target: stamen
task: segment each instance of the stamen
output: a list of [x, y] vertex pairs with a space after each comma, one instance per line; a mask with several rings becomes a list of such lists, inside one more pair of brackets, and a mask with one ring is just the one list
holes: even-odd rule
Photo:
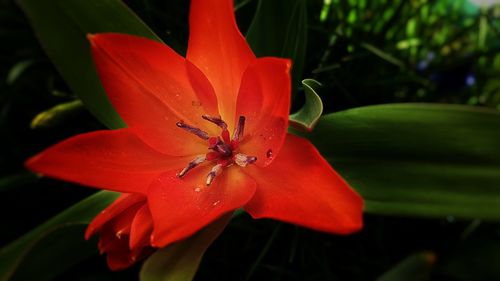
[[253, 156], [249, 156], [241, 153], [237, 153], [233, 158], [235, 163], [240, 166], [242, 167], [246, 167], [247, 165], [255, 163], [257, 159], [257, 157]]
[[245, 121], [245, 117], [244, 116], [240, 116], [238, 122], [237, 126], [233, 134], [233, 140], [238, 141], [243, 137]]
[[246, 155], [242, 153], [237, 153], [238, 149], [239, 143], [243, 138], [244, 134], [244, 128], [246, 120], [244, 116], [239, 116], [238, 122], [233, 133], [233, 138], [231, 139], [227, 124], [219, 117], [215, 117], [207, 115], [202, 115], [202, 118], [216, 125], [222, 129], [221, 136], [210, 136], [207, 132], [187, 124], [182, 121], [175, 123], [178, 127], [207, 141], [209, 151], [204, 155], [199, 155], [177, 174], [178, 179], [184, 176], [192, 169], [204, 162], [209, 161], [215, 164], [207, 175], [206, 178], [206, 185], [208, 186], [212, 184], [216, 177], [220, 175], [224, 169], [231, 166], [235, 163], [241, 167], [245, 167], [256, 162], [258, 157]]
[[216, 164], [211, 170], [207, 176], [206, 183], [207, 187], [208, 186], [212, 183], [216, 176], [218, 176], [221, 172], [223, 168], [223, 165], [221, 164]]
[[227, 124], [219, 117], [215, 117], [207, 115], [202, 115], [202, 118], [217, 125], [219, 127], [223, 129], [221, 130], [227, 130]]
[[188, 163], [188, 165], [177, 175], [180, 179], [181, 178], [189, 171], [205, 161], [206, 160], [206, 156], [204, 155], [199, 155], [201, 156], [197, 156], [195, 159]]
[[193, 127], [184, 123], [183, 121], [180, 121], [175, 124], [178, 126], [178, 127], [183, 129], [190, 133], [191, 133], [205, 140], [208, 140], [209, 138], [209, 137], [208, 133], [202, 130], [195, 127]]

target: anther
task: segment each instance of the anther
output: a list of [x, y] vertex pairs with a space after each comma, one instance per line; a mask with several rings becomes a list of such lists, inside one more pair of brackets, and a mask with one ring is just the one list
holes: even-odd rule
[[245, 117], [244, 116], [240, 116], [238, 122], [238, 123], [233, 134], [233, 140], [238, 141], [243, 137], [245, 121]]
[[189, 171], [205, 161], [206, 160], [206, 156], [204, 155], [199, 155], [201, 156], [197, 156], [195, 159], [188, 163], [188, 165], [177, 175], [180, 179], [182, 177]]
[[257, 157], [253, 156], [249, 156], [241, 153], [237, 153], [233, 158], [234, 162], [238, 165], [242, 167], [246, 167], [247, 165], [255, 163], [257, 161]]
[[215, 117], [207, 115], [202, 115], [202, 118], [214, 124], [222, 129], [220, 136], [210, 136], [207, 132], [187, 124], [182, 121], [177, 122], [176, 125], [180, 128], [199, 137], [200, 138], [207, 141], [209, 151], [204, 155], [198, 156], [194, 159], [176, 175], [181, 178], [187, 174], [190, 170], [207, 161], [212, 162], [214, 165], [206, 177], [206, 185], [208, 186], [212, 184], [216, 177], [220, 175], [224, 169], [236, 164], [241, 167], [245, 167], [256, 162], [258, 157], [246, 155], [241, 153], [237, 153], [238, 149], [239, 143], [244, 137], [245, 116], [239, 116], [238, 121], [234, 129], [232, 140], [228, 129], [228, 125], [219, 117]]
[[227, 130], [227, 124], [219, 117], [215, 117], [207, 115], [202, 115], [202, 118], [208, 121], [213, 123], [219, 127], [223, 130]]
[[188, 125], [181, 121], [180, 121], [175, 124], [180, 128], [186, 130], [186, 131], [195, 135], [205, 140], [208, 140], [209, 138], [209, 137], [208, 133], [202, 130], [192, 126]]
[[207, 187], [208, 186], [212, 183], [216, 176], [218, 176], [221, 172], [223, 168], [223, 165], [221, 164], [216, 164], [211, 170], [207, 176], [206, 183]]

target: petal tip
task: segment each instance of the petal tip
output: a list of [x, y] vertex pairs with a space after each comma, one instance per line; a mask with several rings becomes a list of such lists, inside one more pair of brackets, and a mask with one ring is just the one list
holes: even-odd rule
[[36, 168], [37, 164], [42, 157], [41, 158], [41, 154], [37, 154], [27, 159], [24, 163], [24, 167], [29, 170], [35, 172], [39, 172]]
[[97, 34], [87, 33], [86, 38], [88, 39], [92, 46], [94, 46], [95, 45], [96, 35]]
[[89, 225], [86, 230], [85, 233], [84, 238], [85, 236], [85, 240], [89, 240], [95, 233], [96, 229], [91, 225]]
[[353, 222], [353, 224], [348, 228], [347, 233], [347, 234], [356, 233], [362, 230], [364, 225], [363, 220], [364, 219], [360, 219], [357, 221]]
[[150, 235], [150, 245], [153, 247], [157, 248], [161, 248], [166, 245], [161, 245], [161, 242], [160, 244], [158, 240], [157, 242], [157, 238], [154, 232]]
[[364, 208], [360, 207], [359, 212], [358, 211], [354, 212], [357, 214], [353, 214], [347, 215], [341, 219], [341, 224], [342, 226], [340, 232], [339, 230], [339, 234], [343, 234], [347, 235], [351, 234], [356, 233], [362, 230], [364, 226], [363, 214], [362, 209]]
[[292, 60], [290, 59], [286, 59], [285, 66], [286, 64], [286, 72], [289, 73], [291, 71], [292, 67]]

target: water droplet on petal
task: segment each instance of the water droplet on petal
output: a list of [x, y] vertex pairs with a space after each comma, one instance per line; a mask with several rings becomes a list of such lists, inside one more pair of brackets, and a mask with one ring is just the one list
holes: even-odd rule
[[203, 104], [199, 101], [195, 101], [195, 100], [191, 102], [192, 106], [199, 107]]
[[219, 204], [221, 202], [219, 201], [215, 201], [213, 204], [213, 206], [215, 206]]
[[197, 187], [193, 190], [196, 192], [200, 192], [201, 190], [201, 188], [199, 187]]
[[266, 157], [269, 159], [273, 157], [273, 152], [270, 148], [266, 153]]

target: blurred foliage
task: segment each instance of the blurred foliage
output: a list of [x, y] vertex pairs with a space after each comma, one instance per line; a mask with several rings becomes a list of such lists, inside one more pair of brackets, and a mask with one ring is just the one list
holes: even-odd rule
[[313, 10], [321, 10], [318, 22], [310, 23], [310, 37], [309, 46], [322, 46], [307, 55], [310, 70], [317, 75], [312, 77], [324, 83], [328, 81], [333, 82], [325, 85], [333, 95], [324, 98], [325, 104], [333, 105], [337, 109], [362, 105], [395, 102], [435, 102], [458, 103], [498, 107], [500, 100], [499, 76], [500, 66], [500, 7], [496, 6], [489, 9], [476, 7], [465, 0], [442, 0], [438, 1], [414, 0], [345, 1], [341, 0], [325, 0], [322, 6]]
[[[431, 102], [464, 104], [500, 108], [500, 6], [478, 7], [464, 0], [308, 0], [307, 5], [307, 43], [302, 78], [314, 78], [323, 85], [319, 92], [327, 112], [373, 104], [404, 102]], [[444, 219], [416, 219], [367, 215], [365, 229], [358, 234], [346, 237], [328, 235], [267, 220], [255, 221], [245, 215], [236, 218], [209, 250], [202, 262], [197, 280], [240, 280], [244, 276], [251, 280], [374, 280], [398, 265], [400, 261], [414, 253], [429, 250], [438, 258], [428, 280], [500, 280], [498, 269], [500, 232], [499, 224], [460, 220], [450, 216]], [[0, 115], [0, 183], [15, 182], [13, 186], [0, 189], [0, 218], [3, 222], [0, 244], [4, 245], [91, 193], [89, 189], [62, 182], [22, 174], [22, 163], [27, 157], [58, 141], [79, 133], [104, 128], [89, 112], [79, 110], [48, 125], [32, 130], [29, 125], [37, 115], [61, 104], [72, 104], [76, 99], [41, 48], [25, 16], [11, 0], [0, 0]], [[127, 4], [170, 46], [181, 54], [185, 54], [188, 32], [187, 20], [189, 0], [125, 0]], [[103, 257], [94, 256], [59, 276], [57, 280], [137, 280], [139, 266], [117, 273], [109, 273]], [[258, 5], [258, 0], [237, 0], [236, 7], [237, 20], [242, 31], [247, 31]], [[297, 95], [294, 111], [299, 108], [305, 95]]]

